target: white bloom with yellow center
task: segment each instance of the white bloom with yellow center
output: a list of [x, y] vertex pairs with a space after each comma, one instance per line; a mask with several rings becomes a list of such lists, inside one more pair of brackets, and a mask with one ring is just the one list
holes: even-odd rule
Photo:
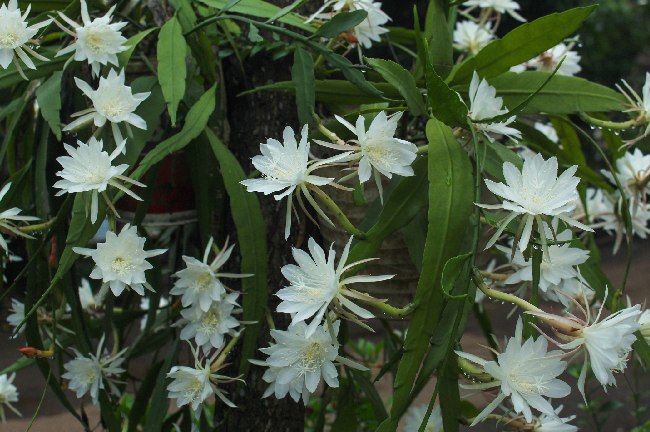
[[0, 7], [0, 67], [6, 70], [13, 61], [20, 74], [26, 79], [18, 62], [14, 57], [14, 52], [28, 68], [36, 70], [36, 66], [28, 55], [29, 54], [38, 59], [46, 62], [48, 59], [39, 54], [27, 45], [35, 42], [31, 39], [35, 36], [39, 29], [49, 24], [52, 21], [49, 19], [33, 25], [28, 26], [27, 21], [31, 6], [29, 6], [23, 15], [18, 8], [17, 0], [10, 0], [7, 4], [3, 3]]
[[499, 227], [494, 235], [488, 242], [486, 248], [491, 247], [512, 220], [521, 214], [521, 236], [518, 243], [518, 247], [522, 252], [526, 250], [532, 234], [533, 225], [535, 221], [542, 243], [547, 239], [545, 224], [548, 227], [548, 221], [544, 221], [543, 217], [558, 218], [569, 225], [588, 231], [593, 231], [591, 228], [573, 219], [572, 214], [576, 206], [578, 195], [577, 187], [580, 179], [574, 175], [578, 166], [571, 166], [558, 177], [558, 164], [556, 156], [545, 161], [541, 154], [524, 159], [522, 171], [509, 162], [503, 163], [503, 172], [506, 184], [496, 182], [486, 179], [485, 184], [491, 192], [504, 200], [500, 205], [476, 204], [487, 209], [502, 209], [512, 213], [499, 222]]
[[113, 381], [113, 377], [126, 371], [120, 366], [125, 359], [121, 356], [125, 353], [126, 349], [114, 354], [106, 355], [102, 356], [102, 352], [104, 337], [102, 336], [98, 346], [96, 354], [89, 353], [87, 357], [75, 350], [76, 358], [64, 364], [64, 368], [66, 371], [61, 377], [70, 381], [68, 385], [70, 390], [75, 391], [78, 399], [90, 391], [90, 393], [93, 403], [96, 407], [99, 403], [99, 390], [105, 389], [105, 381], [109, 386], [110, 390], [115, 394], [120, 394]]
[[354, 28], [354, 32], [360, 44], [365, 48], [371, 48], [374, 42], [380, 42], [382, 34], [388, 33], [388, 29], [383, 26], [391, 20], [389, 16], [381, 9], [382, 3], [366, 0], [357, 0], [352, 3], [352, 10], [365, 10], [368, 14], [366, 18]]
[[238, 306], [237, 301], [238, 293], [226, 294], [220, 301], [213, 301], [207, 311], [203, 311], [200, 307], [196, 306], [181, 311], [184, 325], [180, 335], [181, 340], [194, 340], [195, 344], [207, 353], [213, 348], [219, 349], [223, 347], [225, 334], [234, 334], [233, 330], [241, 324], [233, 315], [236, 306]]
[[104, 194], [109, 185], [114, 187], [127, 194], [138, 201], [142, 200], [139, 196], [125, 187], [123, 183], [128, 183], [142, 187], [147, 186], [122, 174], [130, 167], [127, 163], [113, 167], [112, 163], [125, 148], [126, 140], [122, 141], [110, 155], [103, 149], [103, 141], [91, 137], [87, 144], [78, 140], [78, 148], [63, 144], [69, 156], [62, 156], [56, 159], [62, 165], [62, 170], [56, 173], [61, 179], [52, 186], [61, 190], [57, 192], [57, 196], [67, 193], [91, 192], [91, 209], [90, 214], [92, 223], [96, 222], [98, 214], [99, 197], [100, 193], [104, 195], [105, 201], [110, 199]]
[[275, 343], [268, 347], [260, 349], [263, 353], [270, 355], [265, 362], [257, 363], [265, 366], [279, 368], [276, 375], [268, 378], [276, 378], [271, 386], [279, 385], [300, 388], [304, 385], [308, 393], [314, 393], [322, 378], [328, 386], [336, 388], [339, 384], [335, 361], [357, 369], [365, 370], [366, 368], [338, 355], [340, 346], [336, 338], [339, 330], [340, 321], [334, 321], [331, 326], [335, 334], [330, 334], [326, 325], [318, 326], [311, 336], [306, 336], [307, 325], [303, 322], [292, 325], [286, 330], [270, 330]]
[[531, 407], [547, 415], [555, 415], [555, 411], [546, 398], [561, 398], [567, 396], [570, 392], [570, 385], [557, 378], [566, 370], [567, 363], [561, 360], [563, 352], [558, 350], [547, 352], [547, 342], [544, 337], [540, 337], [535, 340], [531, 337], [524, 342], [522, 337], [523, 325], [521, 318], [517, 322], [515, 336], [509, 339], [507, 346], [502, 353], [497, 353], [497, 361], [488, 361], [471, 354], [457, 351], [457, 355], [481, 366], [485, 372], [493, 377], [494, 381], [489, 383], [477, 384], [483, 389], [491, 387], [501, 387], [497, 397], [479, 414], [474, 419], [472, 426], [482, 421], [509, 396], [515, 412], [523, 415], [529, 424], [533, 419]]
[[[646, 155], [638, 148], [631, 152], [626, 152], [623, 156], [616, 160], [616, 173], [619, 181], [635, 200], [645, 202], [644, 197], [650, 193], [650, 154]], [[603, 170], [602, 172], [612, 184], [615, 184], [615, 178], [609, 171]]]
[[462, 5], [470, 7], [488, 8], [493, 10], [500, 14], [508, 14], [515, 19], [521, 22], [527, 21], [517, 12], [520, 8], [519, 4], [513, 0], [466, 0]]
[[73, 43], [58, 52], [57, 57], [74, 51], [74, 61], [89, 61], [94, 76], [99, 76], [100, 66], [110, 64], [118, 66], [117, 54], [129, 48], [123, 44], [128, 40], [121, 34], [121, 29], [126, 26], [126, 22], [111, 23], [115, 5], [102, 17], [91, 20], [85, 0], [81, 0], [81, 12], [82, 24], [75, 22], [59, 11], [59, 15], [66, 23], [72, 27], [72, 32], [61, 26], [65, 31], [75, 38]]
[[553, 72], [557, 67], [562, 59], [564, 59], [564, 61], [557, 71], [558, 75], [574, 76], [579, 73], [582, 69], [579, 63], [582, 57], [575, 51], [571, 50], [569, 46], [564, 43], [560, 43], [554, 47], [544, 52], [526, 63], [527, 66], [540, 71], [549, 72]]
[[459, 50], [468, 52], [471, 54], [476, 54], [484, 47], [493, 40], [495, 36], [492, 32], [490, 22], [482, 25], [470, 20], [457, 21], [453, 34], [453, 43], [455, 48]]
[[118, 75], [112, 68], [107, 77], [100, 77], [98, 88], [94, 90], [85, 82], [75, 77], [78, 88], [92, 101], [93, 107], [75, 114], [78, 118], [65, 127], [64, 131], [73, 130], [91, 121], [98, 127], [103, 127], [107, 121], [111, 124], [112, 131], [116, 142], [121, 143], [123, 139], [119, 126], [120, 122], [144, 130], [148, 129], [145, 120], [135, 113], [136, 108], [149, 96], [150, 92], [139, 93], [133, 94], [131, 87], [125, 85], [125, 74], [123, 69]]
[[481, 80], [475, 71], [469, 87], [470, 109], [468, 115], [473, 122], [477, 130], [483, 131], [488, 139], [492, 142], [495, 139], [489, 133], [494, 133], [504, 135], [514, 140], [521, 139], [521, 131], [508, 126], [515, 121], [516, 117], [514, 115], [502, 122], [490, 123], [484, 123], [480, 122], [508, 113], [507, 109], [503, 107], [503, 99], [496, 96], [496, 89], [488, 84], [485, 79]]
[[356, 135], [356, 139], [349, 141], [357, 145], [344, 144], [315, 141], [319, 144], [330, 148], [352, 152], [346, 161], [359, 160], [358, 174], [360, 183], [368, 181], [374, 173], [374, 179], [382, 196], [381, 174], [391, 179], [393, 174], [404, 176], [413, 176], [414, 172], [411, 165], [417, 156], [417, 146], [408, 141], [394, 137], [403, 112], [399, 112], [389, 116], [382, 110], [372, 121], [368, 129], [366, 130], [364, 116], [358, 116], [355, 126], [341, 117], [336, 116], [337, 120], [349, 130]]
[[186, 256], [182, 257], [186, 265], [185, 269], [176, 272], [174, 276], [178, 278], [170, 292], [173, 295], [181, 295], [181, 302], [184, 307], [192, 306], [197, 307], [206, 313], [214, 302], [220, 301], [227, 291], [219, 278], [223, 277], [228, 278], [242, 278], [252, 276], [248, 274], [223, 273], [218, 271], [228, 260], [232, 253], [234, 245], [228, 247], [227, 243], [209, 264], [208, 261], [210, 253], [212, 250], [213, 240], [211, 237], [204, 253], [203, 260], [200, 261], [192, 257]]
[[285, 220], [285, 240], [289, 236], [291, 224], [291, 215], [293, 207], [292, 195], [301, 191], [317, 212], [327, 220], [330, 220], [317, 205], [308, 188], [310, 186], [323, 186], [331, 183], [335, 179], [316, 176], [311, 173], [316, 169], [348, 158], [349, 152], [331, 158], [314, 162], [309, 160], [308, 126], [306, 124], [301, 131], [300, 143], [296, 139], [294, 131], [291, 127], [286, 127], [283, 132], [283, 143], [270, 137], [266, 143], [260, 144], [261, 154], [252, 158], [252, 162], [255, 168], [262, 174], [263, 178], [242, 180], [241, 184], [245, 186], [248, 192], [260, 192], [266, 195], [273, 194], [278, 201], [288, 196], [287, 210]]
[[144, 286], [151, 290], [146, 281], [145, 271], [154, 267], [146, 259], [165, 253], [167, 249], [159, 249], [148, 251], [144, 251], [145, 238], [138, 236], [137, 227], [126, 224], [118, 235], [111, 231], [107, 232], [105, 242], [97, 244], [96, 249], [74, 247], [73, 250], [78, 254], [90, 257], [94, 260], [95, 266], [90, 275], [91, 279], [101, 279], [104, 285], [108, 285], [115, 296], [119, 296], [127, 286], [140, 295], [144, 295]]
[[20, 412], [11, 404], [18, 402], [18, 397], [19, 395], [16, 386], [13, 384], [16, 374], [14, 373], [10, 375], [4, 374], [0, 376], [0, 419], [4, 424], [6, 421], [4, 406], [5, 406], [19, 416], [21, 416]]
[[355, 283], [373, 283], [390, 279], [395, 275], [368, 276], [358, 275], [343, 278], [344, 273], [367, 260], [346, 264], [352, 240], [352, 237], [345, 247], [337, 265], [335, 265], [335, 252], [331, 246], [327, 258], [323, 249], [316, 242], [312, 237], [308, 240], [309, 254], [302, 250], [293, 248], [292, 252], [296, 264], [285, 265], [281, 270], [285, 278], [289, 281], [290, 285], [279, 290], [276, 294], [282, 301], [277, 307], [277, 311], [292, 314], [292, 326], [313, 318], [306, 330], [306, 337], [311, 337], [322, 322], [325, 314], [330, 306], [340, 315], [346, 318], [358, 318], [367, 319], [375, 316], [371, 312], [355, 304], [350, 300], [374, 300], [371, 296], [347, 288], [347, 285]]

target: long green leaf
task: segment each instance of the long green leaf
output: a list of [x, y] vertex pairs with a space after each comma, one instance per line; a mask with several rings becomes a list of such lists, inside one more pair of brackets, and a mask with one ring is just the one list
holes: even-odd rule
[[414, 383], [431, 338], [442, 312], [443, 294], [441, 287], [441, 278], [444, 264], [460, 251], [473, 207], [473, 185], [472, 168], [466, 153], [455, 139], [451, 129], [438, 120], [432, 119], [428, 122], [426, 131], [429, 144], [428, 170], [429, 190], [428, 230], [423, 261], [424, 265], [418, 284], [415, 300], [417, 306], [412, 316], [404, 345], [404, 355], [399, 365], [394, 384], [394, 398], [390, 418], [383, 422], [379, 429], [381, 432], [394, 431], [400, 418], [408, 408]]
[[176, 124], [176, 117], [178, 106], [182, 99], [185, 93], [187, 70], [186, 64], [187, 44], [183, 35], [183, 31], [180, 22], [176, 17], [173, 17], [164, 24], [160, 31], [158, 38], [157, 53], [158, 65], [157, 69], [158, 73], [158, 79], [162, 89], [163, 95], [167, 104], [172, 124], [174, 127]]
[[268, 297], [267, 286], [267, 264], [266, 227], [259, 202], [255, 194], [247, 193], [240, 181], [246, 179], [245, 173], [235, 157], [211, 130], [206, 129], [206, 133], [219, 164], [225, 187], [230, 200], [230, 208], [237, 232], [237, 238], [242, 258], [241, 267], [241, 273], [253, 274], [253, 276], [242, 280], [243, 292], [243, 320], [257, 322], [246, 327], [242, 347], [242, 360], [240, 364], [240, 373], [245, 374], [249, 366], [248, 358], [252, 358], [256, 345], [256, 341], [264, 315]]
[[315, 37], [332, 38], [337, 36], [341, 33], [352, 29], [364, 20], [368, 15], [367, 11], [361, 9], [356, 11], [338, 13], [330, 20], [321, 26], [311, 37]]
[[413, 115], [417, 116], [426, 114], [426, 107], [424, 103], [422, 94], [415, 81], [413, 75], [396, 62], [377, 58], [366, 58], [367, 63], [375, 70], [402, 95]]
[[292, 75], [292, 79], [296, 90], [295, 94], [299, 121], [302, 124], [312, 124], [315, 104], [315, 89], [314, 62], [311, 54], [298, 46], [294, 53], [294, 63], [291, 71]]
[[[556, 75], [528, 104], [521, 112], [526, 113], [570, 114], [580, 112], [593, 112], [620, 111], [624, 109], [625, 98], [619, 93], [606, 87], [581, 78], [568, 76]], [[506, 106], [515, 107], [524, 101], [548, 79], [548, 73], [544, 72], [528, 71], [520, 73], [507, 72], [490, 80], [490, 84], [496, 88], [498, 96], [502, 97]], [[467, 95], [467, 86], [458, 86], [453, 88]]]
[[[260, 0], [241, 0], [229, 10], [232, 12], [262, 18], [270, 19], [278, 15], [282, 9], [268, 2]], [[315, 28], [311, 24], [305, 23], [305, 18], [294, 13], [290, 13], [278, 18], [279, 22], [285, 23], [309, 32], [314, 32]], [[198, 0], [202, 3], [221, 10], [225, 7], [229, 0]]]
[[507, 71], [513, 66], [518, 65], [531, 59], [561, 42], [579, 28], [582, 23], [592, 13], [596, 6], [574, 8], [561, 13], [551, 14], [517, 27], [505, 36], [490, 43], [474, 56], [467, 59], [452, 74], [450, 80], [452, 84], [469, 83], [475, 70], [483, 78], [490, 78]]
[[[316, 80], [315, 83], [317, 101], [325, 103], [344, 104], [369, 104], [385, 102], [383, 98], [366, 93], [350, 82], [343, 80]], [[295, 92], [295, 87], [293, 81], [283, 81], [259, 87], [241, 94], [248, 94], [263, 91], [272, 91]], [[371, 85], [377, 89], [389, 99], [399, 100], [401, 96], [398, 90], [392, 84], [380, 82], [372, 82]]]
[[159, 372], [156, 384], [152, 392], [149, 405], [148, 415], [146, 419], [143, 432], [158, 432], [162, 430], [162, 426], [168, 411], [169, 405], [169, 401], [166, 387], [171, 380], [166, 376], [170, 370], [177, 352], [179, 343], [177, 338], [169, 351]]
[[156, 26], [151, 28], [147, 29], [140, 32], [128, 39], [124, 44], [128, 49], [118, 54], [118, 62], [121, 67], [125, 67], [129, 61], [138, 44], [148, 36], [149, 34], [158, 29]]
[[37, 100], [43, 117], [47, 122], [55, 136], [60, 142], [62, 133], [60, 115], [61, 107], [61, 87], [62, 71], [55, 71], [51, 77], [44, 81], [36, 91]]

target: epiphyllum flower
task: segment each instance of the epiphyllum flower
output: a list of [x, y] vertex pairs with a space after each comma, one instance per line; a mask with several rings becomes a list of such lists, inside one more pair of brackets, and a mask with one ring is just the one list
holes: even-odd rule
[[[490, 247], [495, 243], [509, 223], [518, 216], [523, 216], [520, 223], [521, 233], [518, 243], [518, 247], [522, 252], [526, 250], [531, 236], [534, 222], [536, 223], [542, 245], [546, 243], [546, 231], [544, 223], [550, 228], [548, 220], [544, 220], [545, 217], [558, 218], [569, 225], [588, 231], [594, 230], [572, 218], [572, 213], [575, 208], [578, 197], [577, 186], [580, 179], [574, 176], [578, 166], [572, 166], [558, 177], [558, 165], [556, 156], [546, 160], [538, 153], [535, 157], [525, 158], [521, 172], [510, 162], [503, 163], [503, 172], [506, 184], [496, 182], [486, 179], [485, 184], [491, 192], [504, 200], [500, 205], [476, 204], [487, 209], [503, 209], [512, 213], [499, 222], [499, 227], [494, 235], [488, 242], [486, 248]], [[549, 250], [545, 247], [547, 255]]]
[[116, 142], [120, 144], [123, 140], [118, 124], [124, 122], [128, 130], [130, 124], [140, 129], [146, 130], [147, 126], [145, 120], [134, 112], [141, 102], [149, 96], [150, 92], [133, 94], [131, 87], [125, 85], [125, 78], [124, 69], [118, 74], [112, 68], [107, 77], [100, 77], [98, 88], [94, 90], [85, 82], [77, 78], [74, 79], [78, 87], [92, 102], [94, 107], [71, 115], [79, 118], [64, 127], [64, 131], [72, 130], [92, 120], [97, 127], [103, 127], [107, 121], [111, 123], [112, 130]]
[[515, 19], [521, 22], [525, 22], [527, 20], [521, 16], [517, 11], [520, 7], [516, 1], [510, 0], [467, 0], [462, 4], [471, 8], [476, 7], [484, 8], [488, 8], [492, 9], [498, 13], [501, 14], [507, 13]]
[[17, 402], [18, 402], [18, 393], [17, 388], [13, 384], [16, 375], [14, 373], [9, 376], [5, 374], [0, 375], [0, 420], [4, 423], [6, 423], [6, 419], [4, 410], [4, 406], [6, 406], [12, 411], [19, 416], [22, 414], [11, 404]]
[[97, 348], [96, 354], [89, 353], [87, 358], [73, 348], [76, 354], [76, 358], [68, 362], [63, 366], [66, 371], [61, 377], [69, 380], [69, 389], [76, 392], [77, 399], [88, 393], [89, 391], [94, 405], [98, 405], [99, 394], [99, 390], [105, 388], [105, 382], [108, 383], [111, 392], [119, 395], [119, 391], [115, 385], [112, 378], [126, 371], [120, 367], [124, 359], [122, 355], [126, 352], [126, 348], [116, 354], [102, 355], [104, 336], [102, 336]]
[[279, 290], [276, 294], [282, 301], [277, 307], [277, 311], [292, 314], [292, 326], [314, 317], [306, 330], [306, 337], [311, 337], [321, 323], [326, 312], [330, 306], [339, 315], [361, 324], [357, 317], [365, 319], [375, 317], [371, 312], [353, 303], [350, 299], [365, 301], [380, 301], [368, 295], [348, 288], [348, 284], [378, 282], [390, 279], [395, 275], [368, 276], [358, 275], [344, 278], [343, 274], [352, 268], [368, 260], [363, 260], [346, 265], [352, 239], [346, 244], [337, 266], [335, 263], [335, 252], [331, 246], [327, 258], [323, 249], [316, 243], [314, 239], [310, 237], [308, 244], [310, 254], [294, 247], [292, 251], [294, 259], [298, 265], [290, 264], [284, 266], [281, 270], [285, 278], [289, 281], [290, 285]]
[[[616, 172], [618, 179], [623, 187], [627, 190], [635, 201], [641, 201], [645, 202], [645, 196], [650, 193], [650, 155], [644, 155], [638, 147], [633, 153], [627, 152], [616, 161]], [[602, 173], [609, 179], [611, 183], [615, 184], [615, 178], [609, 171], [603, 170]]]
[[238, 306], [237, 301], [238, 293], [233, 293], [224, 296], [222, 299], [212, 302], [207, 311], [203, 311], [197, 306], [182, 310], [181, 313], [185, 325], [181, 332], [180, 337], [183, 340], [187, 340], [194, 339], [194, 341], [205, 353], [209, 352], [212, 348], [218, 349], [223, 347], [225, 335], [234, 333], [233, 330], [241, 324], [233, 315], [235, 307]]
[[480, 122], [508, 113], [507, 109], [503, 107], [503, 99], [500, 97], [496, 97], [496, 89], [488, 84], [485, 79], [481, 80], [476, 72], [474, 72], [469, 91], [470, 105], [470, 109], [468, 115], [473, 122], [476, 129], [485, 132], [487, 138], [492, 142], [495, 140], [488, 133], [495, 133], [507, 136], [515, 141], [521, 138], [521, 132], [514, 128], [507, 126], [515, 121], [516, 116], [512, 116], [503, 122], [493, 123], [484, 123]]
[[[103, 283], [102, 292], [105, 286], [109, 286], [114, 295], [119, 296], [127, 286], [140, 295], [144, 295], [144, 287], [152, 291], [145, 278], [145, 271], [154, 267], [146, 259], [165, 253], [167, 249], [159, 249], [148, 251], [144, 251], [145, 238], [137, 236], [137, 227], [126, 224], [118, 235], [111, 231], [107, 232], [105, 242], [97, 244], [96, 249], [74, 247], [73, 251], [78, 254], [90, 257], [94, 260], [95, 266], [90, 275], [91, 279], [101, 279]], [[103, 297], [100, 293], [99, 298]]]
[[[298, 389], [304, 385], [308, 393], [314, 393], [322, 377], [330, 387], [339, 387], [338, 374], [335, 364], [337, 362], [359, 370], [366, 370], [365, 367], [338, 355], [340, 345], [337, 340], [340, 322], [336, 321], [330, 326], [335, 334], [330, 334], [327, 326], [318, 326], [310, 337], [306, 335], [307, 325], [303, 322], [292, 325], [286, 330], [271, 330], [271, 335], [275, 342], [268, 347], [259, 350], [270, 356], [263, 362], [254, 362], [259, 365], [278, 368], [275, 380], [270, 387], [287, 386]], [[288, 393], [281, 389], [278, 394], [284, 393], [283, 398]]]
[[147, 186], [122, 174], [130, 167], [127, 163], [113, 167], [112, 163], [125, 147], [126, 140], [121, 141], [110, 155], [103, 149], [103, 141], [91, 137], [87, 144], [78, 140], [78, 148], [63, 144], [69, 156], [62, 156], [56, 159], [61, 165], [63, 169], [56, 174], [63, 179], [56, 182], [53, 186], [62, 190], [57, 192], [57, 196], [66, 193], [91, 192], [90, 214], [92, 223], [96, 223], [98, 212], [98, 198], [100, 193], [108, 205], [117, 216], [117, 212], [106, 193], [107, 187], [110, 185], [122, 191], [138, 201], [143, 201], [140, 197], [123, 185], [124, 182], [143, 187]]
[[457, 21], [453, 34], [453, 43], [455, 48], [460, 50], [469, 52], [471, 54], [476, 54], [492, 40], [494, 39], [494, 35], [491, 30], [491, 25], [489, 22], [484, 25], [480, 25], [470, 20], [466, 20], [462, 21]]
[[399, 112], [389, 116], [382, 110], [372, 121], [367, 131], [364, 116], [359, 116], [354, 126], [343, 118], [336, 116], [337, 120], [358, 137], [354, 140], [350, 140], [357, 146], [340, 143], [335, 144], [322, 141], [316, 141], [319, 145], [339, 150], [347, 150], [353, 152], [347, 160], [359, 160], [358, 176], [361, 183], [368, 181], [373, 173], [381, 198], [382, 194], [381, 174], [391, 179], [393, 174], [404, 176], [414, 176], [411, 165], [417, 156], [417, 146], [407, 141], [394, 137], [400, 119], [403, 113]]
[[302, 128], [300, 143], [297, 142], [292, 127], [285, 127], [283, 134], [283, 143], [270, 137], [266, 143], [260, 144], [261, 155], [253, 157], [252, 162], [255, 168], [264, 176], [260, 179], [251, 179], [240, 181], [246, 187], [248, 192], [261, 192], [266, 195], [273, 194], [276, 201], [288, 196], [285, 224], [285, 240], [289, 236], [291, 224], [291, 215], [293, 207], [292, 196], [295, 191], [299, 202], [304, 208], [300, 195], [300, 191], [319, 214], [323, 218], [331, 223], [330, 219], [324, 213], [313, 198], [309, 189], [315, 189], [319, 186], [330, 184], [334, 179], [313, 175], [312, 172], [318, 168], [343, 160], [348, 157], [350, 153], [345, 153], [331, 158], [314, 162], [309, 161], [308, 125]]
[[591, 363], [591, 368], [597, 380], [602, 384], [604, 388], [608, 385], [615, 385], [616, 381], [613, 372], [624, 372], [629, 354], [632, 350], [632, 345], [636, 339], [635, 333], [641, 326], [638, 321], [641, 311], [640, 304], [616, 312], [599, 322], [604, 305], [603, 303], [593, 323], [590, 324], [589, 308], [586, 312], [586, 322], [572, 316], [566, 318], [540, 312], [529, 312], [555, 328], [560, 338], [569, 342], [558, 345], [564, 350], [577, 350], [584, 346], [585, 352], [585, 358], [582, 370], [578, 380], [578, 388], [585, 398], [584, 387], [586, 377], [587, 361]]
[[83, 25], [77, 23], [59, 11], [59, 15], [73, 30], [71, 31], [60, 25], [63, 30], [74, 38], [74, 42], [65, 48], [61, 49], [56, 55], [57, 57], [75, 51], [74, 60], [79, 61], [87, 60], [91, 67], [94, 76], [99, 76], [100, 65], [112, 64], [118, 66], [117, 54], [129, 48], [123, 45], [127, 40], [119, 31], [128, 23], [124, 22], [110, 23], [115, 6], [111, 7], [107, 13], [102, 17], [91, 20], [85, 0], [81, 0], [81, 16]]
[[544, 398], [561, 398], [567, 396], [570, 392], [570, 386], [556, 377], [563, 373], [567, 364], [561, 360], [563, 353], [559, 350], [547, 352], [547, 341], [543, 336], [536, 339], [530, 338], [523, 342], [522, 333], [523, 325], [520, 317], [517, 323], [515, 336], [509, 340], [504, 352], [497, 354], [497, 361], [488, 361], [468, 353], [456, 351], [459, 356], [479, 365], [483, 368], [485, 372], [493, 377], [494, 381], [475, 385], [475, 387], [483, 389], [494, 387], [500, 387], [500, 391], [496, 398], [474, 419], [472, 426], [480, 422], [498, 407], [506, 397], [510, 397], [515, 412], [523, 415], [529, 424], [533, 419], [531, 407], [545, 414], [553, 416], [555, 412], [551, 404]]
[[168, 398], [175, 399], [178, 409], [185, 405], [190, 404], [192, 410], [196, 412], [201, 408], [203, 402], [213, 393], [223, 402], [230, 407], [237, 407], [225, 395], [226, 392], [218, 388], [218, 384], [232, 382], [234, 379], [217, 373], [221, 367], [221, 361], [217, 357], [222, 353], [219, 351], [215, 352], [211, 357], [200, 360], [198, 352], [194, 347], [191, 347], [195, 362], [194, 367], [180, 366], [174, 366], [166, 376], [174, 380], [166, 387], [169, 392]]
[[203, 261], [199, 261], [193, 257], [185, 256], [182, 257], [186, 265], [185, 269], [176, 272], [174, 276], [178, 278], [170, 292], [173, 295], [182, 295], [181, 300], [183, 307], [191, 306], [199, 309], [204, 312], [208, 311], [213, 303], [220, 301], [227, 292], [223, 284], [219, 279], [220, 277], [233, 278], [241, 278], [253, 276], [249, 274], [217, 273], [218, 271], [227, 261], [230, 258], [234, 245], [228, 247], [227, 242], [224, 247], [215, 257], [211, 263], [208, 263], [209, 255], [212, 249], [213, 241], [211, 237], [203, 255]]
[[30, 48], [27, 43], [36, 43], [32, 38], [35, 36], [39, 29], [49, 24], [51, 19], [29, 26], [26, 21], [30, 11], [31, 5], [27, 7], [26, 12], [22, 16], [17, 4], [17, 0], [9, 0], [7, 4], [3, 3], [0, 7], [0, 66], [5, 70], [13, 61], [17, 70], [25, 80], [27, 78], [23, 72], [21, 67], [14, 55], [14, 52], [28, 68], [35, 70], [36, 66], [27, 54], [45, 62], [49, 60]]
[[557, 73], [560, 75], [573, 76], [580, 72], [582, 69], [579, 63], [581, 59], [581, 56], [569, 46], [564, 43], [560, 43], [554, 47], [542, 53], [538, 56], [528, 61], [525, 65], [539, 71], [549, 72], [553, 72], [562, 60], [564, 60]]
[[[16, 225], [16, 222], [25, 222], [38, 220], [38, 217], [19, 215], [23, 211], [16, 207], [14, 207], [6, 210], [0, 211], [0, 247], [9, 253], [9, 249], [6, 240], [2, 234], [4, 232], [30, 239], [35, 238], [19, 230]], [[8, 192], [12, 184], [10, 181], [0, 191], [0, 203]]]

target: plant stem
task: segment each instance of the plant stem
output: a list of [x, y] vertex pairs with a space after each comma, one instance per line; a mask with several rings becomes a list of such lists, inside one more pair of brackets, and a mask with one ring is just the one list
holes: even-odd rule
[[48, 229], [53, 225], [57, 218], [53, 218], [43, 223], [18, 227], [18, 230], [25, 233], [30, 232], [42, 231]]
[[366, 233], [365, 233], [354, 226], [334, 201], [323, 191], [318, 187], [310, 185], [310, 189], [314, 192], [319, 200], [331, 211], [332, 211], [344, 230], [360, 239], [366, 239]]
[[633, 119], [625, 122], [616, 122], [598, 119], [590, 116], [584, 112], [580, 112], [579, 116], [582, 120], [591, 125], [607, 129], [622, 130], [637, 126], [637, 120]]
[[409, 315], [414, 311], [416, 307], [416, 303], [412, 302], [401, 308], [396, 307], [377, 299], [373, 297], [368, 296], [368, 299], [360, 298], [358, 299], [387, 315], [394, 318], [401, 318], [405, 317]]
[[235, 337], [233, 337], [220, 354], [219, 356], [211, 366], [211, 371], [216, 371], [224, 364], [225, 360], [228, 355], [232, 350], [238, 341], [243, 331], [242, 329]]
[[494, 299], [511, 303], [529, 312], [542, 312], [544, 311], [521, 298], [514, 295], [495, 290], [491, 288], [484, 282], [480, 272], [477, 268], [474, 268], [472, 274], [472, 279], [476, 285], [484, 294], [493, 299]]

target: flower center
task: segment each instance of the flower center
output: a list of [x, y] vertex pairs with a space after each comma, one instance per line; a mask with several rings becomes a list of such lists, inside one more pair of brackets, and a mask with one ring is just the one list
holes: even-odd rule
[[211, 309], [202, 316], [200, 323], [200, 330], [204, 332], [211, 333], [215, 331], [218, 327], [222, 320], [220, 312], [216, 309]]
[[385, 163], [391, 163], [396, 161], [395, 155], [391, 152], [384, 146], [374, 144], [370, 143], [365, 145], [364, 152], [371, 160], [376, 161], [381, 161]]
[[20, 35], [13, 31], [13, 32], [10, 30], [3, 34], [0, 34], [0, 47], [13, 48], [14, 48], [19, 40]]
[[123, 103], [117, 98], [111, 98], [105, 102], [101, 108], [101, 110], [106, 117], [110, 119], [115, 118], [123, 114], [127, 111]]
[[305, 348], [302, 353], [301, 368], [306, 371], [312, 371], [318, 369], [323, 363], [323, 352], [324, 350], [322, 345], [314, 341]]
[[97, 371], [93, 368], [89, 368], [84, 371], [84, 372], [81, 378], [82, 383], [87, 386], [93, 383], [96, 379], [97, 375]]
[[196, 282], [197, 287], [199, 291], [205, 291], [212, 283], [213, 278], [211, 273], [206, 271], [199, 276], [197, 277]]
[[197, 377], [193, 377], [191, 381], [183, 393], [186, 399], [192, 401], [197, 400], [200, 396], [202, 392], [203, 384], [201, 380]]
[[111, 266], [112, 271], [116, 273], [122, 275], [131, 272], [134, 266], [126, 259], [122, 257], [118, 256], [113, 259]]
[[544, 394], [548, 387], [543, 383], [541, 378], [528, 375], [522, 375], [518, 373], [511, 373], [507, 375], [511, 384], [516, 388], [518, 392], [526, 394]]
[[89, 32], [86, 41], [87, 46], [89, 50], [96, 54], [106, 51], [104, 50], [105, 43], [101, 35], [97, 33], [93, 32]]

